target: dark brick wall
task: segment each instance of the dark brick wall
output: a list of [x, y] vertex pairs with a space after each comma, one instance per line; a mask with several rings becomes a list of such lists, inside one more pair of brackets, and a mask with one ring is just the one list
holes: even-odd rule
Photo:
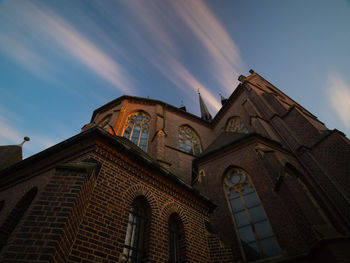
[[68, 255], [80, 221], [88, 204], [88, 193], [93, 184], [93, 177], [89, 177], [87, 172], [79, 172], [73, 171], [68, 168], [61, 167], [55, 174], [44, 188], [39, 192], [38, 197], [32, 205], [16, 230], [12, 235], [7, 245], [3, 250], [2, 255], [2, 262], [64, 262]]
[[[255, 151], [256, 146], [272, 147], [257, 141], [241, 145], [237, 145], [237, 148], [228, 150], [210, 159], [205, 159], [200, 162], [198, 169], [203, 169], [205, 172], [205, 177], [194, 186], [199, 190], [214, 200], [219, 206], [210, 217], [211, 222], [223, 238], [227, 240], [237, 249], [238, 243], [234, 237], [236, 236], [233, 226], [233, 221], [229, 207], [224, 194], [222, 182], [225, 172], [230, 167], [238, 167], [244, 169], [250, 176], [275, 234], [282, 250], [290, 256], [296, 255], [307, 252], [310, 246], [316, 242], [316, 238], [312, 230], [312, 225], [319, 222], [309, 222], [305, 214], [311, 204], [306, 195], [298, 185], [288, 183], [287, 179], [277, 193], [274, 189], [278, 176], [283, 166], [283, 162], [296, 163], [295, 159], [287, 155], [272, 148], [275, 152], [260, 154]], [[318, 213], [312, 206], [313, 212]], [[237, 253], [240, 253], [239, 248]]]
[[120, 259], [123, 249], [129, 212], [132, 202], [137, 197], [143, 196], [147, 201], [151, 209], [150, 235], [148, 246], [148, 260], [152, 262], [166, 262], [168, 258], [168, 221], [171, 213], [177, 213], [182, 221], [184, 226], [186, 262], [209, 262], [209, 253], [204, 223], [208, 216], [208, 209], [191, 195], [184, 193], [177, 187], [173, 186], [163, 179], [153, 174], [104, 145], [99, 145], [97, 152], [93, 157], [102, 163], [102, 167], [88, 207], [86, 213], [81, 222], [80, 227], [69, 258], [69, 262], [116, 262]]

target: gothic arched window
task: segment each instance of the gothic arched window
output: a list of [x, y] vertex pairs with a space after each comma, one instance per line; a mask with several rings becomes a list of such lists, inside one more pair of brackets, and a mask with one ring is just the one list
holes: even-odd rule
[[235, 227], [238, 235], [247, 261], [251, 261], [276, 256], [280, 254], [280, 249], [259, 199], [252, 183], [247, 174], [241, 169], [234, 168], [229, 170], [224, 179], [224, 189], [229, 202], [235, 223]]
[[244, 124], [240, 118], [241, 117], [236, 116], [231, 118], [230, 118], [227, 123], [226, 127], [226, 131], [230, 132], [243, 133], [247, 134], [248, 132], [247, 128], [245, 128]]
[[184, 250], [183, 229], [183, 225], [179, 216], [175, 213], [170, 216], [168, 223], [169, 235], [169, 257], [168, 262], [171, 263], [176, 263], [183, 262], [184, 256]]
[[189, 153], [198, 156], [201, 152], [200, 141], [194, 130], [189, 127], [190, 126], [184, 125], [179, 128], [179, 148], [181, 151]]
[[111, 127], [110, 122], [112, 115], [113, 114], [109, 114], [103, 118], [99, 123], [99, 126], [105, 130], [108, 131]]
[[137, 198], [133, 203], [129, 213], [128, 223], [127, 230], [123, 252], [123, 262], [136, 262], [134, 263], [144, 262], [146, 257], [146, 253], [147, 233], [146, 228], [149, 223], [149, 212], [145, 203], [141, 198]]
[[138, 146], [144, 151], [146, 151], [147, 147], [148, 138], [149, 130], [149, 125], [150, 119], [148, 115], [141, 111], [140, 111], [130, 115], [127, 120], [124, 129], [123, 137], [127, 138], [128, 139]]

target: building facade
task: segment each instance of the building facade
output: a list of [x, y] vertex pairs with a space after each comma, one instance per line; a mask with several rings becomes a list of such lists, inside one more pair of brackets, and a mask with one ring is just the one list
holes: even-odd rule
[[[330, 130], [312, 114], [255, 72], [251, 71], [249, 76], [239, 76], [240, 83], [228, 99], [222, 98], [222, 107], [213, 119], [200, 96], [201, 117], [188, 113], [183, 105], [179, 108], [157, 100], [127, 96], [123, 96], [95, 110], [90, 123], [84, 126], [81, 133], [25, 160], [7, 166], [3, 161], [0, 167], [7, 167], [0, 171], [0, 262], [258, 262], [349, 262], [350, 233], [350, 141], [339, 130]], [[12, 156], [7, 145], [6, 156]]]

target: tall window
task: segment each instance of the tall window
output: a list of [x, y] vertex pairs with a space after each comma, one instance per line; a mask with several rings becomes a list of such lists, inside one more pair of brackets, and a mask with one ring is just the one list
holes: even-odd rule
[[139, 111], [130, 115], [127, 120], [124, 128], [124, 132], [123, 137], [124, 137], [130, 140], [138, 146], [144, 151], [146, 151], [147, 147], [149, 128], [150, 117], [143, 112]]
[[171, 263], [175, 263], [184, 262], [185, 257], [184, 253], [185, 247], [184, 241], [183, 226], [182, 222], [178, 214], [174, 213], [170, 216], [168, 223], [169, 235], [169, 257], [168, 262]]
[[145, 229], [147, 224], [148, 224], [146, 207], [140, 200], [136, 199], [131, 208], [129, 215], [127, 230], [123, 252], [123, 255], [125, 262], [131, 262], [135, 263], [144, 262], [145, 258], [145, 246], [146, 240], [145, 236], [146, 232]]
[[179, 148], [181, 151], [189, 153], [198, 156], [201, 152], [200, 141], [193, 129], [192, 129], [188, 126], [181, 126], [179, 129]]
[[267, 218], [257, 195], [253, 185], [248, 176], [242, 169], [232, 168], [227, 174], [224, 179], [224, 189], [228, 198], [235, 223], [236, 230], [240, 240], [247, 261], [251, 261], [275, 256], [280, 254], [280, 250]]
[[240, 118], [241, 117], [236, 116], [231, 118], [230, 118], [228, 122], [227, 123], [226, 127], [226, 131], [230, 132], [243, 133], [247, 134], [248, 132], [249, 131], [245, 128], [244, 124]]
[[111, 127], [109, 123], [111, 119], [112, 115], [113, 114], [109, 114], [106, 116], [100, 121], [99, 126], [104, 129], [108, 131], [110, 128]]

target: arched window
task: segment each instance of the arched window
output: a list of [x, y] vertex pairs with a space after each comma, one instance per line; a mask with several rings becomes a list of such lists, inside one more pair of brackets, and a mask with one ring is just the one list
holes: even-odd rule
[[241, 169], [234, 168], [229, 170], [224, 179], [224, 189], [229, 202], [235, 223], [236, 230], [238, 235], [247, 261], [251, 261], [276, 256], [280, 254], [280, 249], [259, 199], [252, 183], [247, 174]]
[[111, 127], [110, 122], [112, 115], [113, 114], [109, 114], [103, 118], [99, 123], [99, 126], [105, 130], [108, 131]]
[[168, 262], [171, 263], [176, 263], [183, 262], [184, 258], [184, 244], [183, 229], [183, 225], [181, 220], [178, 215], [174, 213], [170, 217], [168, 222], [169, 236], [169, 257]]
[[249, 131], [245, 128], [244, 124], [240, 118], [241, 117], [236, 116], [231, 118], [230, 118], [227, 123], [226, 127], [226, 131], [230, 132], [243, 133], [247, 134], [248, 132]]
[[189, 127], [189, 126], [184, 125], [179, 128], [179, 148], [181, 151], [189, 153], [198, 156], [201, 152], [200, 141], [194, 130]]
[[37, 187], [34, 187], [29, 191], [21, 198], [7, 217], [5, 221], [1, 227], [0, 228], [0, 251], [6, 244], [8, 239], [24, 215], [27, 210], [34, 199], [38, 191]]
[[136, 262], [134, 263], [144, 262], [146, 258], [147, 242], [147, 233], [146, 228], [149, 224], [149, 220], [150, 216], [149, 213], [150, 209], [148, 207], [147, 203], [140, 197], [135, 199], [129, 212], [129, 216], [127, 230], [123, 252], [123, 262]]
[[150, 119], [148, 115], [141, 111], [138, 111], [138, 112], [131, 114], [128, 118], [125, 125], [123, 137], [124, 137], [130, 140], [144, 151], [146, 151], [147, 147], [148, 138], [149, 130], [149, 125]]

